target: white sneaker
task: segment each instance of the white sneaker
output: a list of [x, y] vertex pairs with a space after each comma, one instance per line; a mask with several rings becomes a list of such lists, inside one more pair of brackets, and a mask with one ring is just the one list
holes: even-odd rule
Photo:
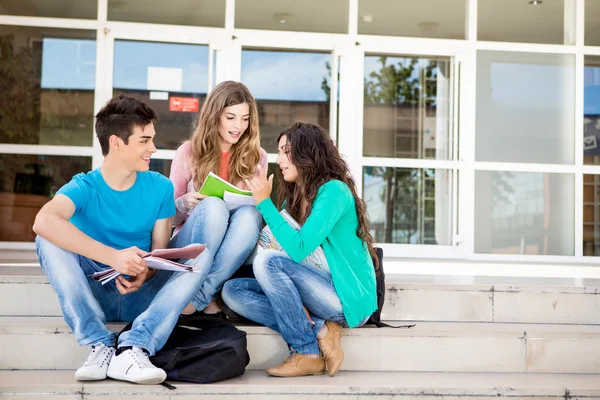
[[93, 347], [89, 355], [83, 366], [78, 369], [75, 374], [75, 378], [79, 381], [89, 381], [102, 380], [107, 378], [107, 371], [111, 359], [116, 350], [114, 347], [109, 347], [101, 343]]
[[148, 355], [143, 349], [134, 346], [118, 355], [114, 354], [110, 363], [107, 373], [108, 377], [118, 380], [122, 380], [140, 384], [157, 384], [161, 383], [165, 380], [167, 375], [165, 371], [154, 366], [150, 361]]

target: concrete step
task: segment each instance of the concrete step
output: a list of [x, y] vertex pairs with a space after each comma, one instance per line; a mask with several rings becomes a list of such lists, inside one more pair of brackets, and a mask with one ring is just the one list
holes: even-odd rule
[[[599, 294], [600, 280], [591, 280], [522, 278], [474, 277], [469, 279], [456, 277], [430, 276], [389, 276], [383, 319], [388, 320], [479, 322], [567, 324], [600, 325], [600, 298]], [[0, 316], [62, 316], [57, 298], [39, 266], [13, 266], [0, 266]]]
[[429, 373], [369, 372], [341, 372], [333, 378], [326, 376], [316, 376], [296, 378], [273, 378], [260, 371], [250, 371], [241, 377], [208, 385], [171, 382], [177, 389], [171, 390], [159, 385], [145, 386], [110, 380], [87, 383], [77, 382], [73, 377], [73, 371], [0, 371], [0, 397], [7, 400], [41, 399], [50, 400], [82, 400], [93, 399], [114, 400], [126, 398], [196, 398], [222, 400], [241, 398], [249, 400], [272, 399], [283, 400], [303, 398], [337, 400], [376, 398], [380, 400], [434, 398], [448, 400], [476, 400], [504, 398], [549, 400], [554, 399], [600, 399], [600, 386], [596, 375], [503, 374]]
[[[343, 330], [342, 344], [345, 351], [345, 360], [341, 368], [345, 371], [411, 371], [434, 372], [555, 373], [600, 374], [600, 326], [522, 324], [419, 322], [414, 329], [396, 329], [367, 327]], [[0, 370], [75, 369], [87, 358], [88, 349], [77, 345], [74, 336], [60, 317], [0, 317]], [[248, 346], [251, 359], [249, 370], [263, 370], [282, 361], [287, 354], [287, 348], [280, 335], [267, 328], [258, 326], [239, 326], [248, 333]], [[120, 330], [123, 324], [109, 325], [113, 330]]]

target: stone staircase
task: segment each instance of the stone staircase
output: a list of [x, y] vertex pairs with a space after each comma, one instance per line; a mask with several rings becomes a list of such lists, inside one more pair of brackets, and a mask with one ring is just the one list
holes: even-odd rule
[[[267, 377], [263, 370], [281, 361], [288, 352], [280, 336], [267, 328], [245, 325], [240, 327], [247, 332], [251, 362], [244, 377], [209, 385], [173, 383], [178, 389], [170, 390], [161, 386], [140, 386], [110, 380], [84, 384], [73, 379], [73, 372], [87, 356], [88, 349], [79, 347], [61, 315], [56, 296], [38, 266], [0, 265], [0, 397], [10, 399], [107, 399], [129, 397], [235, 399], [295, 399], [302, 398], [335, 399], [392, 398], [412, 399], [429, 397], [487, 399], [502, 397], [537, 399], [573, 398], [600, 399], [600, 312], [599, 281], [577, 281], [572, 279], [474, 278], [411, 276], [390, 276], [383, 318], [390, 322], [417, 321], [416, 327], [411, 329], [381, 329], [370, 327], [344, 331], [342, 342], [346, 356], [340, 372], [333, 378], [326, 376], [285, 379]], [[119, 330], [123, 325], [114, 323], [113, 328]]]

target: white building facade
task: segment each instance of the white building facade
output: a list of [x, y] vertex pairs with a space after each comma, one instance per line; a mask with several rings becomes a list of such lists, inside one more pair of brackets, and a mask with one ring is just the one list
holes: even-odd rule
[[373, 235], [385, 252], [387, 273], [473, 276], [477, 275], [588, 278], [600, 278], [596, 257], [600, 255], [600, 0], [306, 0], [300, 3], [289, 0], [0, 0], [0, 249], [34, 250], [32, 226], [34, 215], [72, 175], [100, 166], [103, 157], [93, 132], [93, 116], [114, 94], [125, 93], [146, 101], [159, 115], [157, 146], [150, 168], [167, 175], [176, 147], [190, 135], [192, 120], [210, 89], [223, 80], [242, 80], [258, 100], [262, 143], [274, 163], [278, 132], [297, 121], [318, 123], [328, 131], [346, 157], [368, 207]]

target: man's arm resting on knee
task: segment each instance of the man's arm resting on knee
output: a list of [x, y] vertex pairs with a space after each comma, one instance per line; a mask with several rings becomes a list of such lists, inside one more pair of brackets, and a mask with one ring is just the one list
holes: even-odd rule
[[110, 266], [122, 274], [134, 276], [146, 269], [145, 261], [139, 256], [142, 251], [136, 248], [116, 250], [93, 239], [81, 231], [69, 221], [75, 212], [75, 205], [69, 197], [58, 193], [53, 199], [44, 205], [37, 215], [32, 230], [41, 237], [62, 248], [71, 252], [79, 254]]

